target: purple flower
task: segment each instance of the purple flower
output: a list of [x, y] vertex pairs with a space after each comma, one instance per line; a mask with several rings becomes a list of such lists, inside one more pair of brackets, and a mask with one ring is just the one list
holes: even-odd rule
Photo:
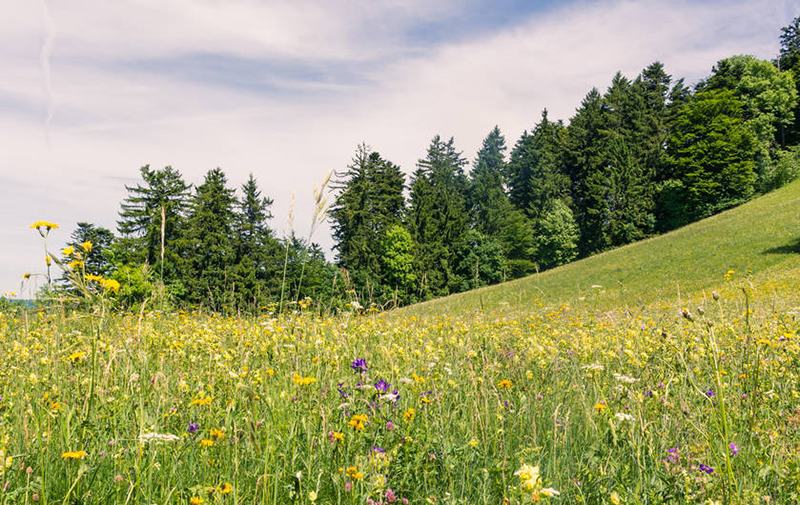
[[197, 422], [193, 422], [195, 423], [190, 423], [188, 429], [187, 428], [187, 433], [193, 433], [199, 430], [199, 426]]
[[393, 431], [396, 427], [396, 425], [390, 421], [386, 423], [386, 429], [389, 431]]
[[348, 397], [348, 393], [342, 389], [342, 387], [344, 383], [340, 382], [339, 382], [337, 386], [337, 390], [339, 393], [341, 398], [346, 398]]
[[390, 503], [394, 503], [398, 500], [395, 494], [391, 488], [387, 488], [385, 495], [387, 503], [392, 504]]
[[385, 453], [385, 451], [383, 448], [376, 446], [373, 445], [372, 450], [373, 452], [380, 453]]
[[364, 372], [368, 370], [368, 367], [365, 359], [361, 358], [359, 358], [354, 360], [350, 366], [354, 371], [359, 372]]
[[713, 390], [709, 389], [705, 394], [706, 394], [706, 396], [710, 398], [715, 396], [715, 394]]
[[376, 383], [374, 384], [374, 388], [375, 387], [377, 391], [382, 392], [384, 393], [388, 391], [390, 387], [390, 384], [386, 382], [382, 379], [381, 379]]
[[706, 465], [701, 463], [699, 466], [700, 471], [704, 472], [709, 475], [713, 473], [714, 473], [714, 469]]
[[737, 455], [738, 453], [738, 447], [736, 444], [732, 443], [730, 443], [729, 446], [733, 455]]

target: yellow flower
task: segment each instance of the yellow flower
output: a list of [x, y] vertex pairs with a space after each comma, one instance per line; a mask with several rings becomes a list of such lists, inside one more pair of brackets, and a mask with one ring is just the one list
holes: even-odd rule
[[209, 433], [212, 437], [218, 440], [219, 439], [223, 438], [224, 434], [223, 432], [217, 429], [211, 429]]
[[30, 273], [24, 273], [23, 278], [26, 279], [30, 279], [31, 275]]
[[198, 505], [204, 503], [205, 500], [201, 498], [197, 497], [191, 497], [190, 500], [190, 504], [194, 505]]
[[294, 384], [304, 386], [312, 384], [318, 381], [317, 379], [312, 377], [303, 377], [296, 373], [293, 376], [293, 380]]
[[332, 437], [333, 441], [336, 441], [343, 442], [344, 436], [344, 434], [340, 432], [334, 432], [336, 431], [332, 432]]
[[58, 229], [59, 225], [54, 223], [43, 221], [36, 221], [29, 227], [32, 229], [38, 229], [42, 227], [46, 228], [48, 231], [52, 229]]
[[363, 431], [365, 426], [365, 422], [367, 421], [368, 417], [365, 415], [353, 415], [351, 419], [348, 423], [353, 428], [358, 431]]
[[415, 417], [416, 412], [414, 408], [408, 408], [403, 415], [404, 421], [408, 422], [409, 423], [413, 421]]
[[527, 464], [523, 464], [521, 468], [513, 474], [519, 477], [522, 485], [527, 491], [538, 491], [541, 486], [541, 482], [540, 471], [538, 466], [533, 467]]
[[512, 382], [509, 380], [501, 380], [498, 384], [498, 388], [502, 388], [511, 389], [512, 386]]
[[222, 487], [220, 491], [222, 495], [230, 493], [232, 490], [232, 486], [230, 483], [226, 482]]
[[612, 492], [609, 498], [611, 503], [614, 505], [620, 505], [621, 501], [620, 497], [617, 492]]
[[206, 397], [204, 398], [200, 398], [192, 400], [190, 405], [194, 406], [195, 405], [210, 405], [212, 400], [211, 397]]
[[108, 279], [101, 282], [101, 283], [105, 289], [111, 291], [115, 292], [115, 293], [119, 291], [120, 287], [120, 285], [118, 281], [114, 279]]
[[214, 445], [214, 441], [209, 439], [202, 439], [200, 442], [201, 447], [210, 447]]
[[69, 459], [83, 459], [87, 454], [86, 452], [81, 450], [82, 451], [71, 451], [62, 453], [61, 457], [66, 460]]
[[90, 252], [92, 250], [93, 244], [91, 241], [86, 241], [82, 243], [81, 246], [86, 253]]
[[67, 361], [74, 362], [82, 361], [83, 359], [86, 355], [86, 353], [82, 351], [78, 351], [71, 354], [67, 357]]
[[275, 372], [274, 369], [271, 368], [266, 371], [266, 372], [269, 376], [273, 376]]
[[598, 414], [600, 414], [604, 413], [607, 408], [607, 406], [605, 404], [601, 403], [596, 403], [593, 408], [595, 409]]
[[50, 265], [52, 260], [50, 256], [46, 256], [45, 260], [47, 265], [49, 266]]
[[70, 255], [74, 254], [74, 247], [70, 245], [69, 247], [65, 248], [62, 250], [62, 254], [66, 256], [70, 256]]
[[358, 468], [355, 466], [351, 466], [353, 467], [348, 467], [346, 473], [347, 477], [348, 477], [354, 480], [359, 480], [363, 477], [363, 473], [358, 471]]

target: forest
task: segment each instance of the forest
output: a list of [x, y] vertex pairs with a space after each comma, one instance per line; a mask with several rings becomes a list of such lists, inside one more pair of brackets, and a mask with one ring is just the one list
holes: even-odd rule
[[[118, 281], [117, 301], [125, 307], [156, 295], [177, 306], [202, 306], [214, 311], [281, 309], [300, 303], [335, 311], [345, 304], [386, 309], [525, 276], [674, 229], [732, 207], [784, 185], [800, 175], [800, 117], [798, 101], [800, 62], [800, 17], [780, 33], [780, 54], [773, 62], [739, 54], [717, 61], [709, 76], [692, 86], [670, 75], [662, 62], [653, 62], [632, 79], [617, 72], [604, 92], [591, 88], [568, 121], [550, 118], [547, 111], [510, 146], [498, 125], [489, 131], [473, 161], [464, 157], [453, 137], [435, 135], [410, 175], [367, 144], [357, 146], [352, 162], [316, 191], [315, 227], [329, 219], [333, 233], [335, 258], [331, 262], [311, 237], [279, 236], [271, 224], [271, 198], [264, 194], [253, 174], [240, 188], [232, 189], [222, 168], [209, 170], [200, 184], [188, 184], [178, 169], [141, 167], [141, 183], [126, 187], [115, 230], [80, 221], [59, 261], [71, 270]], [[43, 294], [70, 289], [63, 279], [49, 279]], [[323, 195], [326, 185], [334, 191], [329, 208]]]

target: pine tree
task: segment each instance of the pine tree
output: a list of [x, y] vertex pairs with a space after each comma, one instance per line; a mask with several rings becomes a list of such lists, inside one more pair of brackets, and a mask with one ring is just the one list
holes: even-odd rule
[[498, 228], [498, 224], [491, 219], [498, 217], [495, 210], [503, 205], [503, 201], [507, 200], [504, 187], [505, 157], [506, 146], [505, 139], [498, 126], [495, 126], [483, 141], [482, 147], [478, 152], [472, 170], [469, 175], [469, 211], [473, 221], [473, 227], [483, 233], [491, 233]]
[[[156, 267], [156, 271], [163, 272], [164, 279], [172, 279], [177, 276], [178, 264], [178, 257], [173, 245], [181, 237], [190, 186], [183, 181], [180, 172], [168, 166], [160, 170], [151, 170], [148, 164], [139, 170], [146, 185], [124, 186], [130, 195], [123, 201], [119, 214], [120, 219], [117, 223], [119, 233], [122, 235], [118, 250], [121, 262], [140, 263], [146, 262]], [[164, 228], [164, 263], [161, 262], [162, 232], [162, 217]]]
[[251, 173], [249, 179], [241, 186], [242, 197], [238, 200], [235, 224], [237, 240], [236, 245], [236, 263], [231, 278], [236, 287], [235, 292], [235, 304], [240, 307], [248, 305], [255, 308], [266, 303], [270, 294], [269, 284], [276, 279], [280, 270], [276, 268], [269, 254], [278, 252], [277, 242], [267, 222], [273, 217], [270, 210], [273, 200], [263, 196], [254, 177]]
[[534, 235], [532, 223], [524, 213], [512, 205], [505, 191], [505, 178], [508, 171], [504, 154], [506, 149], [505, 140], [497, 126], [486, 137], [474, 163], [474, 167], [470, 175], [469, 205], [473, 228], [501, 246], [505, 258], [503, 278], [518, 278], [535, 270], [533, 245]]
[[235, 219], [234, 209], [237, 202], [234, 196], [234, 190], [226, 187], [227, 181], [225, 173], [217, 167], [206, 174], [203, 184], [196, 187], [196, 191], [191, 201], [191, 208], [187, 223], [185, 235], [181, 242], [181, 253], [184, 261], [183, 282], [186, 288], [188, 301], [196, 303], [206, 303], [214, 310], [221, 310], [232, 303], [232, 295], [236, 288], [231, 277], [232, 269], [236, 262], [236, 256], [234, 227]]
[[350, 277], [356, 285], [367, 289], [362, 291], [381, 298], [385, 287], [392, 290], [397, 286], [383, 286], [389, 281], [381, 265], [382, 241], [388, 229], [402, 222], [405, 205], [404, 190], [404, 176], [400, 168], [362, 144], [357, 148], [355, 157], [345, 172], [338, 176], [336, 201], [330, 211], [338, 265], [347, 270]]
[[[100, 275], [105, 277], [111, 274], [114, 267], [111, 247], [115, 239], [113, 232], [105, 228], [86, 222], [77, 222], [77, 228], [70, 234], [70, 241], [66, 244], [73, 247], [75, 251], [81, 251], [84, 256], [84, 271], [88, 274]], [[87, 243], [90, 243], [89, 248], [87, 253]]]
[[509, 199], [514, 206], [522, 211], [535, 222], [547, 207], [552, 200], [565, 198], [569, 187], [569, 178], [563, 173], [561, 162], [565, 130], [561, 121], [553, 122], [548, 119], [547, 109], [544, 109], [541, 120], [530, 133], [524, 132], [512, 151], [510, 160], [507, 167], [507, 176], [509, 191]]
[[461, 279], [456, 272], [459, 251], [469, 224], [466, 202], [468, 182], [463, 170], [466, 162], [454, 146], [453, 137], [444, 143], [437, 134], [430, 144], [426, 157], [418, 162], [418, 168], [412, 177], [410, 206], [408, 214], [409, 229], [418, 248], [415, 255], [419, 263], [422, 296], [441, 295], [457, 291], [461, 283]]

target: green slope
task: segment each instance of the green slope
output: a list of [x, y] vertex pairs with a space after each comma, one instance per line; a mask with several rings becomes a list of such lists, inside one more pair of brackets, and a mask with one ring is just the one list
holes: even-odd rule
[[609, 251], [545, 272], [509, 282], [454, 295], [410, 306], [398, 312], [403, 316], [427, 317], [441, 315], [457, 315], [474, 310], [510, 312], [528, 311], [543, 304], [550, 306], [561, 303], [598, 309], [649, 303], [659, 299], [675, 299], [679, 293], [693, 292], [722, 284], [728, 271], [733, 270], [735, 279], [749, 274], [758, 275], [772, 269], [779, 276], [780, 267], [793, 265], [800, 252], [800, 180], [785, 187], [736, 208], [666, 234]]

